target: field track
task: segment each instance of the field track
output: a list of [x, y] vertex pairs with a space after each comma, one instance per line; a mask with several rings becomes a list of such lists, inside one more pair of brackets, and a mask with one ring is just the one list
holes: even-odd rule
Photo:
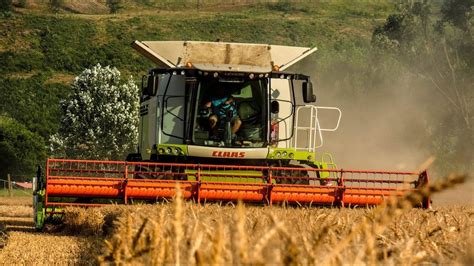
[[8, 237], [6, 245], [0, 252], [0, 264], [21, 264], [28, 265], [67, 264], [88, 263], [96, 261], [93, 249], [100, 245], [103, 242], [97, 238], [86, 236], [75, 236], [62, 233], [44, 233], [35, 231], [32, 216], [31, 197], [19, 197], [11, 199], [4, 197], [0, 199], [0, 223], [5, 227]]

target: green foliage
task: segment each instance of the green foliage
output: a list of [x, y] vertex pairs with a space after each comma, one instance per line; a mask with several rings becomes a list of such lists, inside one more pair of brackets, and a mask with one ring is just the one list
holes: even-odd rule
[[3, 74], [11, 72], [18, 72], [22, 71], [24, 72], [28, 72], [32, 71], [36, 69], [44, 69], [44, 54], [36, 50], [28, 51], [19, 51], [15, 52], [6, 50], [6, 51], [0, 52], [0, 62], [2, 62], [2, 66], [0, 68], [0, 74]]
[[30, 131], [15, 119], [4, 116], [0, 116], [0, 177], [4, 179], [7, 173], [14, 174], [30, 174], [34, 172], [37, 166], [43, 163], [46, 157], [45, 144], [41, 136]]
[[[130, 41], [140, 36], [134, 32], [130, 32], [130, 28], [138, 27], [137, 21], [132, 20], [119, 23], [107, 23], [105, 35], [99, 36], [95, 25], [86, 20], [65, 17], [35, 16], [31, 15], [23, 19], [23, 30], [35, 33], [29, 37], [33, 40], [25, 40], [15, 36], [11, 43], [28, 41], [31, 46], [27, 49], [11, 49], [0, 52], [0, 61], [5, 63], [0, 66], [0, 74], [15, 72], [46, 71], [55, 71], [76, 73], [97, 63], [113, 65], [133, 71], [141, 71], [144, 67], [151, 67], [150, 63], [138, 55], [129, 47]], [[107, 40], [100, 42], [95, 41], [99, 37]]]
[[30, 78], [23, 79], [7, 78], [0, 78], [0, 93], [2, 101], [0, 101], [0, 112], [15, 118], [29, 130], [37, 134], [47, 140], [52, 133], [55, 133], [58, 127], [57, 122], [60, 115], [59, 103], [60, 99], [64, 98], [68, 90], [66, 86], [58, 84], [52, 84], [47, 82], [48, 75], [37, 75]]
[[123, 8], [122, 1], [123, 0], [107, 0], [106, 3], [106, 4], [108, 7], [111, 14], [115, 14], [116, 13], [121, 9]]
[[[326, 49], [343, 42], [359, 38], [358, 32], [340, 32], [352, 23], [349, 22], [339, 25], [312, 15], [317, 11], [299, 12], [306, 17], [302, 20], [289, 20], [276, 16], [263, 5], [235, 11], [226, 11], [225, 15], [217, 13], [203, 17], [189, 16], [170, 17], [166, 15], [154, 14], [145, 16], [110, 18], [105, 18], [98, 21], [72, 16], [54, 16], [31, 14], [23, 16], [16, 15], [11, 19], [0, 20], [6, 27], [7, 32], [11, 32], [5, 40], [11, 48], [0, 50], [0, 74], [15, 72], [46, 71], [76, 73], [95, 64], [112, 65], [135, 74], [153, 66], [150, 62], [134, 52], [130, 47], [130, 42], [136, 39], [147, 40], [198, 40], [213, 41], [219, 38], [224, 41], [273, 43], [291, 45], [316, 46]], [[360, 9], [359, 5], [351, 4], [347, 9]], [[292, 3], [296, 7], [304, 7], [310, 5], [304, 3], [299, 5]], [[324, 9], [334, 8], [329, 4], [325, 4]], [[162, 6], [163, 2], [155, 2], [153, 4]]]
[[462, 170], [469, 172], [474, 170], [474, 159], [472, 153], [474, 149], [474, 94], [473, 90], [474, 78], [473, 52], [474, 48], [472, 25], [467, 22], [470, 18], [474, 5], [473, 1], [462, 1], [454, 0], [445, 2], [441, 9], [441, 19], [437, 21], [435, 16], [431, 13], [432, 7], [426, 2], [403, 6], [398, 13], [389, 16], [384, 25], [376, 28], [373, 35], [373, 43], [376, 48], [386, 53], [393, 54], [416, 76], [418, 81], [424, 82], [426, 87], [431, 87], [432, 93], [442, 99], [441, 104], [425, 106], [430, 112], [439, 114], [437, 118], [429, 123], [435, 125], [429, 129], [437, 155], [444, 162], [444, 167], [446, 171]]
[[[12, 192], [12, 196], [15, 197], [31, 197], [32, 195], [32, 190], [20, 189], [13, 189]], [[4, 187], [0, 188], [0, 197], [9, 197], [9, 193], [8, 189], [4, 189], [2, 188]], [[30, 179], [32, 178], [28, 178], [28, 181], [32, 180]], [[4, 177], [5, 176], [0, 177], [3, 179]]]
[[295, 5], [292, 1], [286, 0], [280, 0], [275, 3], [268, 3], [267, 5], [270, 10], [271, 10], [288, 13], [291, 12], [306, 12], [308, 11], [307, 7], [300, 5]]
[[51, 141], [53, 145], [53, 150], [56, 155], [63, 155], [69, 158], [102, 159], [123, 160], [127, 154], [134, 151], [137, 140], [138, 131], [139, 103], [139, 95], [138, 88], [131, 79], [124, 81], [116, 68], [103, 67], [99, 64], [91, 68], [84, 70], [74, 81], [72, 85], [72, 92], [62, 104], [61, 128], [58, 134], [52, 136]]
[[64, 4], [64, 0], [49, 0], [49, 5], [50, 9], [54, 12], [58, 12], [63, 8]]
[[474, 13], [474, 2], [471, 0], [446, 0], [443, 4], [441, 9], [442, 17], [443, 21], [452, 23], [455, 26], [467, 31], [472, 27], [472, 20]]
[[17, 5], [17, 6], [21, 8], [25, 8], [29, 6], [28, 1], [29, 0], [18, 0]]
[[0, 11], [11, 11], [12, 9], [12, 0], [0, 0]]
[[50, 17], [33, 17], [27, 22], [39, 31], [39, 42], [37, 48], [44, 57], [43, 69], [63, 70], [69, 72], [76, 72], [91, 64], [86, 54], [91, 54], [89, 45], [83, 45], [84, 42], [91, 41], [95, 33], [95, 28], [85, 21], [73, 19]]
[[426, 52], [424, 39], [430, 38], [430, 34], [432, 30], [429, 25], [430, 25], [431, 6], [425, 2], [421, 3], [417, 2], [412, 5], [401, 6], [398, 13], [389, 15], [384, 25], [376, 27], [374, 31], [372, 40], [375, 47], [384, 48], [384, 52], [394, 52], [401, 56], [410, 63], [416, 63], [417, 58], [413, 56]]

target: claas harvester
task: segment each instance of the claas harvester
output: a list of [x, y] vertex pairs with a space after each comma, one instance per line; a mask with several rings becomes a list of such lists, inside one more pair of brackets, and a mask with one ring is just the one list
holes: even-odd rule
[[[296, 47], [261, 44], [179, 41], [134, 41], [131, 47], [157, 65], [142, 78], [138, 150], [123, 161], [48, 159], [44, 173], [39, 172], [34, 181], [34, 209], [36, 226], [39, 230], [48, 219], [62, 215], [65, 206], [99, 206], [112, 203], [125, 204], [136, 202], [153, 202], [174, 197], [179, 189], [183, 198], [197, 203], [221, 201], [239, 201], [266, 204], [297, 204], [343, 206], [366, 206], [379, 204], [389, 197], [402, 195], [420, 189], [428, 184], [427, 172], [399, 172], [346, 170], [338, 169], [330, 154], [318, 152], [323, 144], [323, 133], [337, 130], [342, 114], [339, 108], [318, 106], [309, 75], [287, 71], [295, 64], [315, 52], [316, 48]], [[215, 97], [231, 98], [230, 106], [210, 106]], [[333, 118], [329, 125], [322, 125], [319, 115], [324, 113]], [[429, 198], [424, 198], [419, 206], [429, 207]]]

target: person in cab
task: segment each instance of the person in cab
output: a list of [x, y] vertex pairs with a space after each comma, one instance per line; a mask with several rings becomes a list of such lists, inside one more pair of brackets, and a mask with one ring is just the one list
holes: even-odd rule
[[211, 133], [214, 138], [218, 137], [217, 132], [218, 126], [220, 121], [225, 121], [226, 118], [230, 118], [232, 138], [234, 141], [236, 138], [236, 132], [241, 128], [242, 122], [239, 116], [236, 104], [233, 97], [222, 87], [218, 87], [215, 94], [210, 99], [205, 105], [212, 113], [209, 117], [209, 121], [211, 130]]

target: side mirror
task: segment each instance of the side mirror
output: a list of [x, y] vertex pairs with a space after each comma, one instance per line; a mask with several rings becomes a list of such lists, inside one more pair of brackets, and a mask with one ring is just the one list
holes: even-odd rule
[[272, 101], [271, 104], [271, 113], [276, 114], [280, 113], [279, 112], [279, 102], [277, 101]]
[[155, 87], [156, 76], [152, 75], [148, 75], [147, 77], [146, 84], [143, 83], [145, 76], [143, 76], [142, 81], [142, 96], [149, 96], [154, 95], [156, 86]]
[[154, 75], [149, 75], [148, 77], [146, 90], [148, 95], [154, 95], [155, 81], [156, 80]]
[[316, 100], [316, 95], [314, 95], [313, 91], [313, 87], [311, 82], [309, 81], [305, 81], [307, 82], [303, 82], [302, 86], [303, 92], [303, 99], [305, 103], [309, 103], [317, 101]]

